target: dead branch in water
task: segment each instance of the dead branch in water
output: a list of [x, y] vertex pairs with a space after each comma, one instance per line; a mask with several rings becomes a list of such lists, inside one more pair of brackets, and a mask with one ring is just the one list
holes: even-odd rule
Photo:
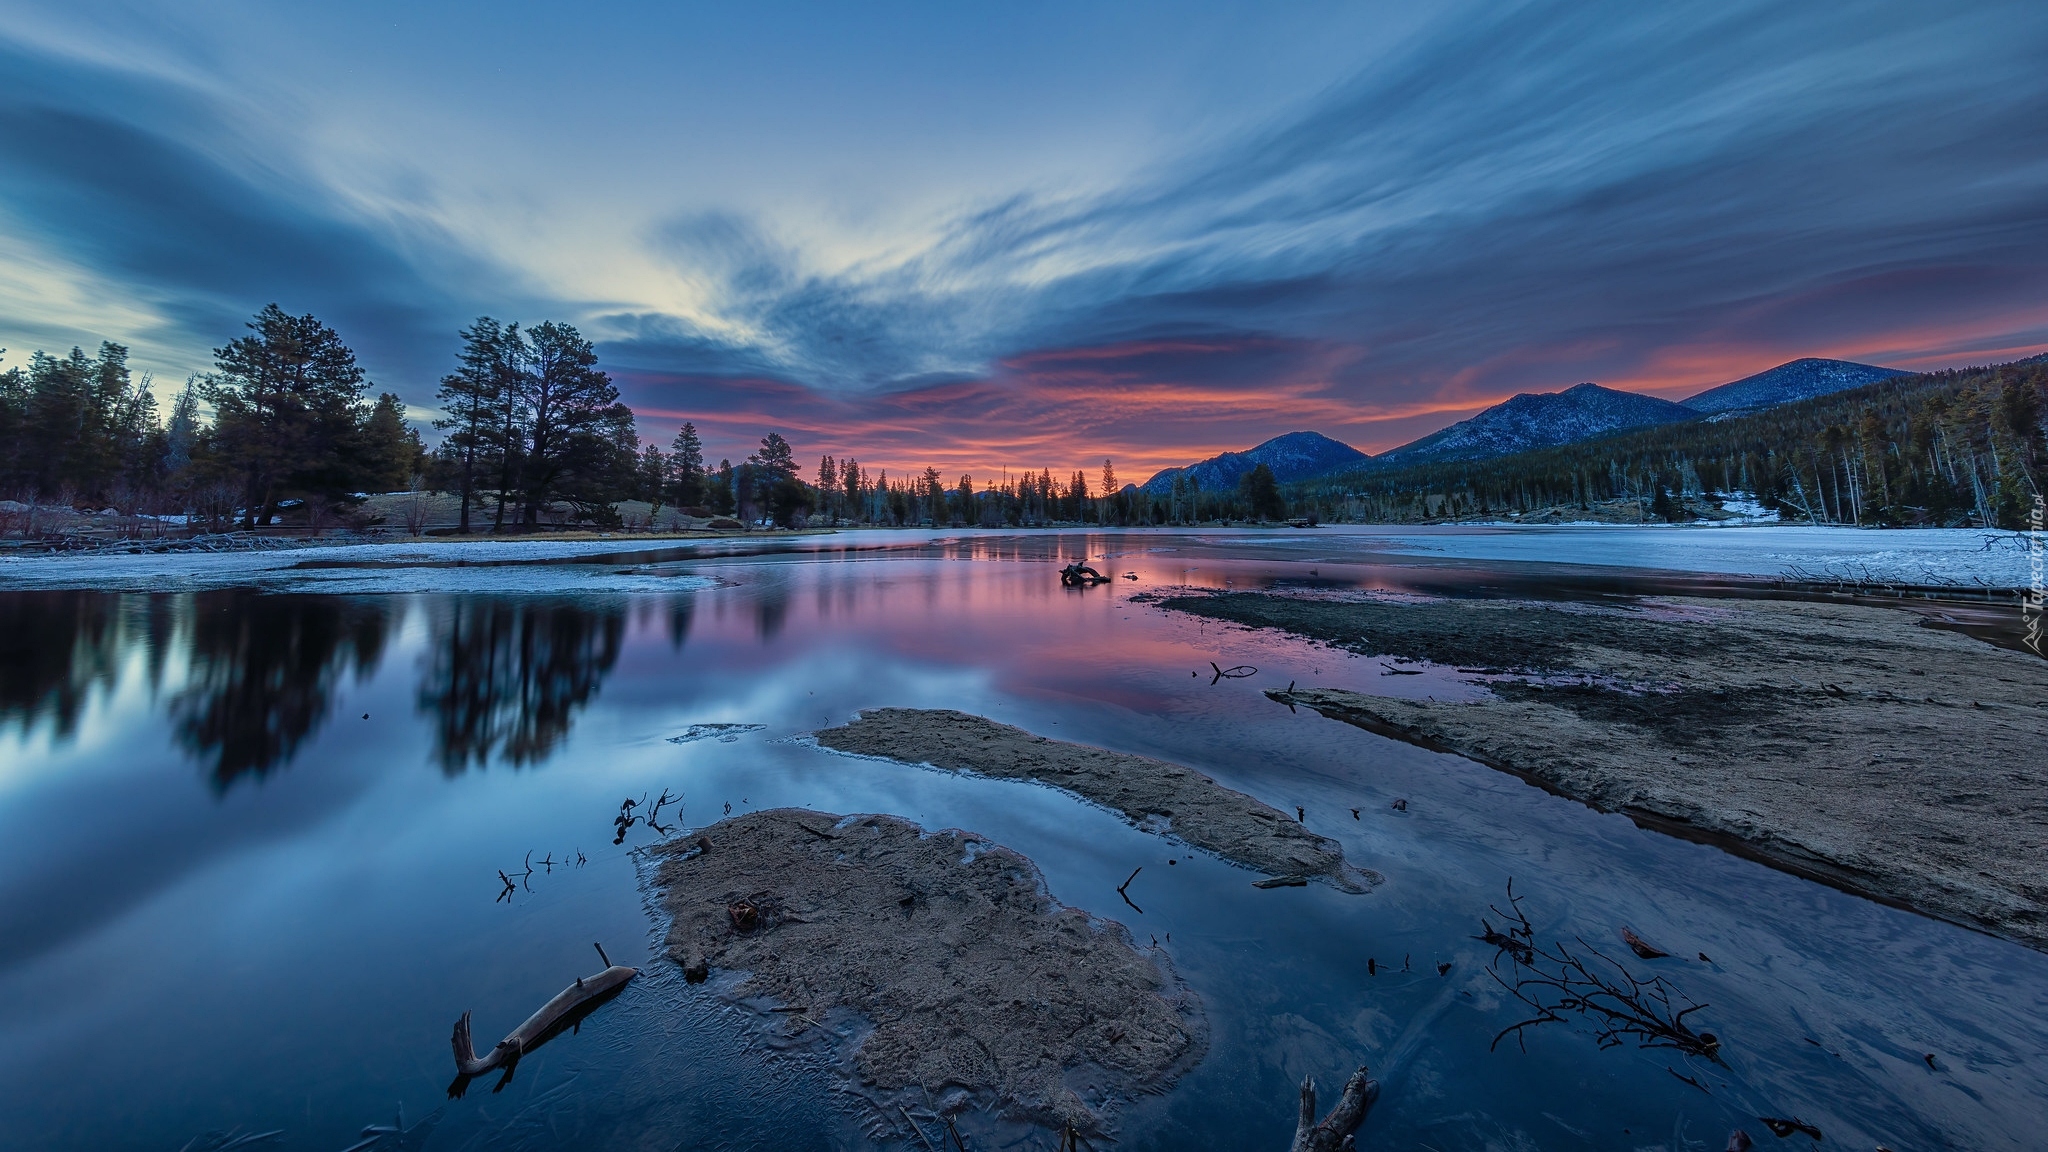
[[1645, 941], [1629, 927], [1625, 926], [1620, 930], [1620, 937], [1638, 957], [1647, 960], [1667, 958], [1670, 954]]
[[[1556, 941], [1546, 947], [1535, 944], [1533, 928], [1508, 883], [1509, 910], [1490, 909], [1505, 921], [1503, 932], [1482, 918], [1483, 935], [1474, 937], [1498, 948], [1487, 970], [1497, 983], [1536, 1013], [1498, 1032], [1490, 1047], [1513, 1035], [1526, 1052], [1525, 1030], [1542, 1024], [1566, 1022], [1571, 1014], [1588, 1018], [1596, 1024], [1595, 1038], [1601, 1048], [1616, 1047], [1632, 1040], [1641, 1048], [1669, 1048], [1719, 1061], [1720, 1040], [1711, 1032], [1695, 1032], [1685, 1019], [1708, 1006], [1690, 1001], [1660, 977], [1640, 980], [1619, 963], [1579, 937], [1574, 937], [1583, 955]], [[1503, 957], [1509, 962], [1509, 974], [1499, 971]]]
[[1347, 1081], [1337, 1103], [1320, 1122], [1315, 1119], [1316, 1091], [1313, 1078], [1305, 1078], [1300, 1089], [1300, 1107], [1297, 1130], [1289, 1152], [1348, 1152], [1356, 1147], [1354, 1134], [1380, 1093], [1379, 1083], [1369, 1078], [1368, 1069], [1362, 1065]]
[[502, 1069], [502, 1076], [492, 1091], [499, 1092], [510, 1082], [520, 1058], [541, 1046], [565, 1028], [578, 1028], [582, 1019], [639, 973], [636, 968], [612, 964], [601, 945], [594, 945], [606, 969], [593, 976], [577, 978], [574, 983], [557, 994], [482, 1057], [475, 1055], [471, 1037], [470, 1014], [466, 1011], [455, 1025], [450, 1042], [458, 1074], [447, 1090], [451, 1098], [463, 1096], [472, 1078], [495, 1069]]
[[1222, 668], [1213, 660], [1211, 664], [1214, 675], [1212, 677], [1212, 686], [1225, 678], [1247, 678], [1256, 674], [1256, 667], [1247, 665], [1240, 665], [1229, 668]]
[[1117, 891], [1127, 905], [1131, 907], [1141, 915], [1143, 910], [1132, 901], [1127, 892], [1128, 886], [1142, 870], [1142, 866], [1136, 867], [1124, 883], [1118, 886]]
[[622, 844], [627, 833], [637, 824], [644, 824], [658, 835], [666, 836], [675, 830], [676, 824], [662, 825], [659, 821], [661, 809], [672, 804], [681, 807], [682, 795], [671, 796], [666, 787], [650, 807], [645, 794], [637, 801], [628, 798], [622, 802], [618, 815], [614, 818], [615, 834], [614, 845]]

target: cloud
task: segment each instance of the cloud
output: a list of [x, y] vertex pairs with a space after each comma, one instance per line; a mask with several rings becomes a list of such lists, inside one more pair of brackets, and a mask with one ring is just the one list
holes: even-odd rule
[[0, 213], [14, 242], [36, 249], [155, 320], [136, 333], [101, 331], [110, 338], [130, 338], [204, 364], [205, 349], [234, 337], [256, 309], [273, 300], [293, 311], [313, 311], [341, 331], [374, 370], [413, 381], [438, 377], [455, 329], [471, 315], [459, 294], [435, 279], [450, 270], [481, 280], [483, 262], [418, 226], [366, 220], [352, 214], [335, 192], [295, 171], [288, 149], [246, 137], [228, 113], [187, 86], [0, 44]]
[[1442, 8], [1339, 84], [1227, 130], [1182, 125], [1178, 154], [1112, 178], [960, 198], [951, 211], [888, 228], [803, 212], [785, 200], [680, 209], [647, 189], [623, 222], [573, 202], [540, 206], [602, 262], [612, 228], [654, 272], [619, 277], [618, 300], [535, 289], [512, 245], [478, 248], [399, 210], [372, 215], [214, 99], [168, 83], [16, 49], [0, 66], [0, 207], [19, 233], [142, 302], [187, 346], [217, 341], [264, 301], [320, 311], [422, 401], [452, 352], [454, 329], [476, 313], [582, 322], [657, 428], [692, 410], [729, 426], [741, 448], [771, 426], [903, 461], [1012, 452], [1054, 465], [1112, 454], [1182, 458], [1307, 426], [1380, 448], [1512, 393], [1591, 380], [1680, 394], [1808, 354], [1921, 367], [2031, 350], [2048, 338], [2048, 72], [2048, 9], [2029, 4], [1663, 5], [1538, 1]]
[[[1476, 402], [1591, 377], [1682, 390], [1815, 352], [1913, 359], [1916, 348], [1999, 343], [2001, 336], [2043, 325], [2038, 270], [2048, 249], [2048, 82], [2036, 66], [2048, 26], [2039, 9], [1827, 8], [1530, 4], [1452, 20], [1287, 120], [1164, 167], [1136, 184], [1091, 197], [1019, 196], [957, 217], [931, 245], [884, 266], [803, 272], [801, 253], [770, 244], [733, 216], [676, 226], [678, 264], [711, 279], [742, 333], [690, 365], [715, 372], [720, 359], [835, 391], [887, 389], [926, 373], [990, 364], [987, 383], [1016, 385], [1019, 352], [1252, 330], [1282, 340], [1351, 345], [1359, 361], [1336, 389], [1362, 410], [1421, 400]], [[1679, 382], [1667, 374], [1680, 363], [1710, 374]], [[622, 342], [636, 364], [658, 359]], [[1276, 386], [1274, 406], [1301, 402]]]

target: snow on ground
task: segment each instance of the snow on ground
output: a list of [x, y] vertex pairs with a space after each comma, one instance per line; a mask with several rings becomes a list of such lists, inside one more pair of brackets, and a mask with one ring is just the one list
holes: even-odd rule
[[[178, 592], [227, 587], [326, 593], [478, 592], [556, 593], [689, 591], [715, 583], [702, 577], [626, 574], [613, 564], [539, 564], [518, 562], [674, 549], [676, 541], [534, 541], [443, 541], [294, 548], [263, 552], [214, 553], [194, 552], [137, 555], [45, 554], [0, 557], [0, 590], [71, 588], [113, 591]], [[323, 563], [375, 562], [375, 567], [297, 567], [309, 561]], [[465, 567], [440, 566], [463, 560]]]
[[1401, 529], [1363, 527], [1334, 529], [1362, 545], [1457, 559], [1547, 562], [1756, 577], [1811, 577], [1968, 586], [2025, 587], [2030, 581], [2029, 539], [2025, 534], [1959, 529], [1872, 530], [1791, 526], [1677, 526], [1514, 525]]
[[[2031, 579], [2028, 535], [1960, 529], [1868, 530], [1803, 526], [1465, 525], [1425, 527], [1331, 526], [1293, 533], [1260, 528], [1215, 530], [1136, 529], [1126, 536], [1151, 543], [1170, 537], [1196, 537], [1227, 551], [1236, 542], [1263, 548], [1282, 542], [1339, 561], [1349, 552], [1502, 562], [1544, 562], [1753, 577], [1833, 578], [1970, 587], [2027, 587]], [[676, 540], [603, 539], [575, 541], [432, 541], [297, 548], [269, 552], [136, 555], [52, 554], [0, 556], [0, 590], [75, 588], [115, 591], [181, 591], [225, 587], [332, 593], [471, 592], [567, 593], [685, 591], [712, 585], [705, 577], [620, 572], [637, 560], [631, 555], [690, 547]], [[989, 530], [937, 531], [854, 531], [816, 540], [833, 550], [873, 541], [901, 544], [1007, 535]], [[615, 553], [618, 564], [523, 563]], [[297, 567], [306, 562], [375, 562], [375, 567]], [[1077, 529], [1071, 533], [1099, 536], [1101, 530]]]

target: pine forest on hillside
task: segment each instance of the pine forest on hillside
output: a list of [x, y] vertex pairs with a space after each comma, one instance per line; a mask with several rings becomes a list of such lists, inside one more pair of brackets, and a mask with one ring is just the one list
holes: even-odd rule
[[1818, 525], [2027, 527], [2030, 506], [2041, 491], [2044, 411], [2048, 411], [2048, 364], [2036, 362], [1896, 377], [1858, 388], [1736, 416], [1653, 426], [1586, 441], [1491, 459], [1361, 470], [1290, 486], [1295, 506], [1316, 508], [1324, 518], [1395, 522], [1556, 513], [1561, 520], [1605, 502], [1634, 501], [1647, 518], [1687, 519], [1714, 495], [1749, 494], [1785, 519]]

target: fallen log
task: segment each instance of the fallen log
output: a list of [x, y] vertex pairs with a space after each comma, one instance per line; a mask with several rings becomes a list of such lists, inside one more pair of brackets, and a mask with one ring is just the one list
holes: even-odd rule
[[458, 1076], [448, 1091], [451, 1096], [461, 1096], [471, 1078], [502, 1067], [505, 1074], [493, 1091], [501, 1090], [509, 1081], [519, 1059], [565, 1028], [579, 1025], [582, 1018], [639, 973], [637, 968], [611, 964], [602, 947], [594, 945], [607, 967], [595, 976], [580, 978], [542, 1006], [481, 1058], [474, 1053], [469, 1012], [465, 1012], [455, 1025], [451, 1040]]
[[1355, 1148], [1354, 1134], [1380, 1093], [1379, 1082], [1370, 1079], [1367, 1067], [1361, 1066], [1347, 1081], [1338, 1102], [1320, 1122], [1315, 1121], [1316, 1091], [1313, 1078], [1305, 1078], [1300, 1088], [1300, 1109], [1297, 1130], [1289, 1152], [1349, 1152]]

